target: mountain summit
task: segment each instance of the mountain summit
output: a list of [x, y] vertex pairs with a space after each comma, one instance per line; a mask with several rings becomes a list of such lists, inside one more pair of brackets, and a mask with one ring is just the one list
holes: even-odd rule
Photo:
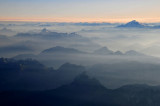
[[108, 49], [107, 47], [103, 47], [99, 49], [94, 51], [94, 54], [106, 55], [110, 55], [113, 54], [113, 51]]
[[83, 52], [73, 48], [66, 48], [59, 46], [55, 46], [57, 47], [54, 47], [47, 49], [41, 52], [44, 53], [85, 53]]
[[127, 28], [128, 27], [129, 28], [133, 28], [131, 27], [136, 28], [144, 28], [145, 26], [137, 21], [135, 20], [132, 21], [125, 24], [119, 25], [118, 27], [124, 28], [122, 27]]

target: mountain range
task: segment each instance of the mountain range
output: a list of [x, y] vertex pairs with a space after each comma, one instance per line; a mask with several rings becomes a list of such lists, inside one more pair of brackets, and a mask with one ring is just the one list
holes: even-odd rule
[[48, 30], [46, 28], [42, 29], [39, 33], [19, 33], [16, 35], [14, 36], [17, 37], [28, 37], [26, 38], [32, 37], [36, 38], [51, 39], [57, 39], [72, 38], [80, 38], [78, 39], [82, 38], [83, 38], [83, 37], [75, 33], [66, 33], [52, 32]]
[[17, 105], [30, 106], [36, 106], [34, 105], [43, 106], [72, 106], [156, 106], [160, 105], [159, 96], [160, 98], [160, 87], [158, 86], [138, 85], [128, 85], [121, 87], [117, 89], [108, 89], [103, 86], [99, 81], [94, 78], [92, 78], [88, 77], [85, 73], [82, 73], [82, 74], [76, 77], [72, 83], [62, 86], [56, 89], [44, 91], [10, 91], [0, 92], [0, 101], [1, 99], [0, 105], [3, 106]]
[[20, 60], [16, 60], [8, 58], [0, 58], [0, 92], [6, 90], [40, 90], [53, 89], [68, 83], [71, 83], [75, 77], [84, 71], [85, 71], [85, 68], [83, 66], [67, 63], [66, 63], [62, 65], [57, 69], [55, 69], [51, 67], [49, 68], [45, 66], [39, 62], [35, 60], [31, 59]]
[[[103, 47], [92, 52], [91, 53], [82, 51], [72, 48], [67, 48], [60, 46], [56, 46], [48, 49], [43, 50], [39, 55], [41, 55], [41, 56], [45, 54], [47, 55], [48, 54], [88, 54], [103, 55], [116, 55], [131, 56], [145, 56], [145, 55], [136, 51], [132, 50], [127, 51], [124, 53], [123, 53], [120, 51], [115, 51], [115, 52], [111, 50], [106, 47]], [[34, 57], [32, 56], [37, 56], [33, 54], [21, 54], [14, 57], [15, 58], [24, 58], [22, 57], [31, 58], [27, 56], [29, 56]]]
[[111, 50], [106, 47], [101, 47], [103, 48], [98, 49], [93, 52], [94, 54], [103, 55], [118, 55], [131, 56], [145, 56], [145, 55], [136, 51], [132, 50], [127, 51], [124, 53], [123, 53], [120, 51], [115, 51], [115, 52]]

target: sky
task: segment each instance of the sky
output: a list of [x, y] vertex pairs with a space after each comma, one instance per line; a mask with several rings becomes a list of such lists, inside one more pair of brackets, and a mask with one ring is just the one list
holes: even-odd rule
[[0, 21], [31, 21], [52, 22], [127, 22], [131, 20], [136, 20], [142, 22], [160, 22], [160, 12], [159, 14], [160, 6], [160, 0], [0, 0]]

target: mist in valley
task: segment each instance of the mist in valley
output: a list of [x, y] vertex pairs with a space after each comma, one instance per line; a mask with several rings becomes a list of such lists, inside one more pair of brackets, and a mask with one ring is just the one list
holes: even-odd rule
[[[106, 92], [103, 94], [108, 94], [108, 92], [116, 92], [115, 94], [121, 97], [121, 94], [117, 93], [120, 90], [126, 89], [132, 90], [136, 87], [141, 88], [155, 87], [159, 87], [160, 83], [159, 74], [160, 76], [160, 53], [159, 46], [160, 48], [159, 37], [160, 30], [158, 27], [159, 23], [148, 23], [142, 24], [138, 23], [137, 27], [128, 27], [128, 24], [118, 23], [62, 23], [40, 22], [0, 22], [0, 74], [1, 78], [0, 87], [1, 92], [5, 91], [20, 90], [29, 91], [31, 94], [35, 91], [42, 92], [47, 90], [55, 95], [52, 97], [57, 99], [57, 95], [62, 93], [53, 93], [54, 92], [62, 92], [70, 89], [79, 90], [78, 86], [82, 87], [81, 84], [86, 87], [82, 90], [88, 89]], [[65, 100], [70, 94], [65, 93], [66, 95]], [[134, 24], [138, 22], [132, 21]], [[51, 91], [49, 90], [55, 89], [55, 91]], [[133, 88], [128, 85], [133, 85]], [[111, 97], [113, 97], [114, 93]]]

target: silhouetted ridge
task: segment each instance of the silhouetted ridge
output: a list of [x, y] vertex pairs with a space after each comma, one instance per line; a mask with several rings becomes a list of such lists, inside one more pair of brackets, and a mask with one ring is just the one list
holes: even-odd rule
[[70, 83], [74, 80], [76, 76], [80, 75], [81, 73], [85, 71], [85, 69], [83, 66], [71, 64], [69, 63], [63, 64], [59, 69], [55, 70], [52, 68], [48, 68], [46, 67], [42, 64], [35, 60], [30, 59], [22, 60], [17, 60], [5, 58], [0, 58], [0, 91], [9, 90], [39, 90], [54, 89], [63, 85]]
[[71, 99], [72, 100], [76, 99], [77, 100], [79, 101], [80, 100], [89, 102], [90, 100], [90, 102], [98, 97], [97, 96], [98, 95], [99, 95], [98, 98], [100, 99], [97, 100], [101, 99], [99, 98], [100, 97], [104, 94], [106, 94], [109, 90], [110, 92], [110, 90], [106, 88], [102, 85], [101, 85], [99, 81], [94, 78], [90, 78], [89, 76], [85, 74], [85, 72], [76, 77], [72, 83], [68, 85], [65, 85], [61, 87], [56, 89], [55, 92], [60, 92], [60, 96], [62, 93], [62, 97], [67, 97]]
[[93, 78], [88, 77], [85, 73], [82, 73], [82, 74], [76, 77], [72, 83], [63, 86], [53, 90], [42, 91], [36, 92], [38, 91], [30, 91], [32, 92], [24, 91], [14, 91], [0, 92], [0, 98], [1, 100], [0, 105], [10, 106], [11, 105], [20, 105], [25, 106], [23, 105], [30, 106], [35, 106], [35, 104], [39, 106], [55, 106], [105, 106], [159, 106], [160, 104], [159, 98], [160, 96], [160, 87], [158, 86], [138, 85], [139, 84], [131, 85], [127, 85], [117, 89], [111, 90], [104, 87], [99, 83], [99, 81]]
[[85, 94], [86, 92], [89, 93], [89, 92], [93, 94], [93, 95], [98, 92], [95, 91], [98, 91], [99, 93], [102, 92], [107, 91], [107, 87], [106, 89], [98, 80], [94, 78], [90, 78], [89, 76], [84, 73], [86, 72], [83, 72], [83, 73], [76, 77], [72, 83], [68, 85], [66, 85], [56, 89], [57, 90], [59, 90], [63, 92], [68, 92], [69, 90], [71, 94], [77, 96], [76, 95], [76, 94], [73, 94], [72, 93], [72, 91], [77, 93], [78, 94], [85, 95], [87, 96], [89, 94]]
[[29, 72], [29, 68], [31, 70], [36, 70], [41, 69], [45, 67], [44, 65], [35, 60], [30, 59], [22, 60], [17, 60], [6, 58], [0, 58], [0, 69], [1, 71], [6, 70], [4, 71], [10, 70], [15, 71], [12, 69], [15, 69], [17, 67], [16, 71], [21, 71], [23, 69], [24, 70], [28, 70]]

